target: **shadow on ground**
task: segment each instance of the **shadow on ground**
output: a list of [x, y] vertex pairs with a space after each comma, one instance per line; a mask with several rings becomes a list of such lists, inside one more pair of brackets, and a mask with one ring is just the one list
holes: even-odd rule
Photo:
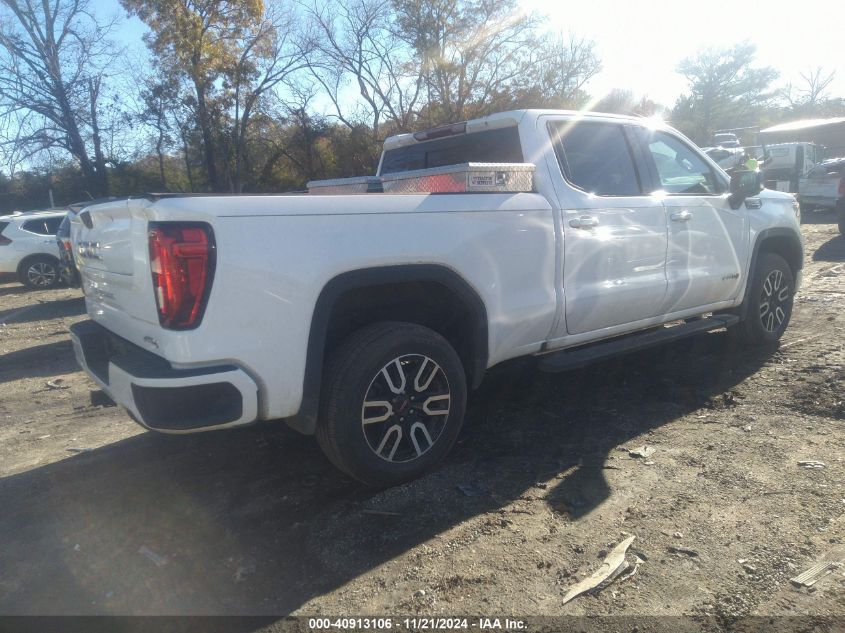
[[[539, 480], [563, 474], [549, 494], [550, 507], [577, 522], [613, 495], [601, 467], [610, 452], [641, 434], [702, 407], [731, 407], [731, 389], [759, 368], [766, 358], [734, 350], [727, 335], [713, 334], [560, 375], [537, 374], [530, 362], [514, 363], [494, 371], [470, 400], [467, 423], [458, 446], [442, 467], [418, 481], [383, 492], [364, 489], [330, 467], [312, 439], [275, 426], [182, 437], [145, 434], [0, 480], [0, 570], [0, 613], [125, 613], [285, 614], [468, 519], [496, 509], [523, 494]], [[456, 485], [472, 486], [480, 492], [467, 497]], [[374, 515], [363, 510], [376, 508], [393, 514]]]
[[28, 288], [17, 281], [14, 275], [5, 277], [0, 274], [0, 297], [11, 295], [20, 295], [32, 292], [37, 292], [37, 291], [28, 289]]
[[0, 322], [10, 323], [31, 323], [39, 321], [60, 318], [80, 316], [85, 314], [84, 296], [72, 298], [40, 302], [26, 307], [3, 310], [0, 310]]
[[71, 342], [67, 339], [65, 334], [62, 340], [26, 348], [0, 355], [0, 384], [9, 381], [26, 378], [54, 376], [73, 372], [79, 369], [74, 356]]
[[841, 262], [845, 261], [845, 236], [840, 235], [827, 241], [814, 252], [813, 257], [813, 261], [837, 262]]

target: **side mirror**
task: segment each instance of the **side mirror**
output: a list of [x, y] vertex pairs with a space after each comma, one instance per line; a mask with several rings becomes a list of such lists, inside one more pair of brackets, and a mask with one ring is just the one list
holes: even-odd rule
[[763, 188], [762, 180], [764, 175], [758, 170], [753, 171], [745, 170], [735, 170], [731, 176], [730, 187], [730, 195], [729, 200], [732, 208], [736, 210], [746, 198], [757, 195]]

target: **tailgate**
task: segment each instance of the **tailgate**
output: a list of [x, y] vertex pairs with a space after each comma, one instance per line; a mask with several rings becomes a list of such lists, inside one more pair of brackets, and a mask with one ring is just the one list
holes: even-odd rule
[[801, 194], [805, 196], [836, 198], [839, 184], [839, 175], [826, 175], [822, 178], [814, 177], [809, 177], [802, 180], [800, 190]]
[[145, 211], [149, 204], [148, 200], [122, 200], [87, 207], [71, 220], [71, 237], [74, 257], [80, 272], [83, 291], [85, 295], [89, 314], [108, 328], [125, 337], [133, 339], [126, 334], [132, 321], [141, 321], [158, 326], [158, 318], [150, 273], [147, 234], [148, 221]]

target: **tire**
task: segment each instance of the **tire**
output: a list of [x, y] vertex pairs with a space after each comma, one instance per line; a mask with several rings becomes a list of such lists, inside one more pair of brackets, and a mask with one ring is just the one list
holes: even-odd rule
[[760, 256], [752, 278], [745, 319], [735, 329], [740, 341], [748, 345], [768, 347], [776, 345], [789, 324], [793, 306], [795, 287], [794, 276], [789, 265], [783, 257], [773, 253], [764, 253]]
[[58, 260], [48, 255], [38, 255], [24, 259], [18, 269], [18, 278], [21, 283], [28, 288], [33, 289], [47, 289], [56, 287], [61, 282], [60, 266]]
[[319, 445], [333, 464], [356, 480], [373, 487], [389, 487], [417, 477], [442, 460], [455, 444], [463, 421], [466, 403], [466, 376], [461, 362], [452, 346], [439, 334], [422, 326], [401, 322], [382, 322], [365, 327], [350, 335], [331, 355], [326, 367], [316, 434]]

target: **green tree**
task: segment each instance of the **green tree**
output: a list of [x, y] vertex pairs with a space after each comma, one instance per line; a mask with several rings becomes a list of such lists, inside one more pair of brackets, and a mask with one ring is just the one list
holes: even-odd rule
[[510, 94], [510, 88], [519, 81], [537, 60], [533, 56], [538, 40], [539, 19], [537, 15], [524, 13], [516, 0], [393, 0], [401, 35], [415, 55], [421, 66], [426, 94], [426, 116], [428, 125], [461, 120], [485, 114], [496, 108], [492, 98]]
[[119, 0], [127, 12], [140, 18], [152, 30], [144, 39], [155, 56], [157, 68], [165, 75], [177, 79], [186, 79], [193, 91], [192, 105], [202, 141], [202, 154], [208, 185], [214, 191], [222, 191], [226, 188], [221, 171], [221, 113], [227, 108], [218, 83], [239, 64], [241, 53], [239, 44], [251, 28], [260, 23], [264, 12], [262, 0]]
[[692, 57], [685, 59], [678, 65], [677, 70], [689, 83], [689, 93], [680, 96], [671, 115], [674, 124], [700, 143], [707, 143], [716, 129], [752, 125], [763, 110], [772, 103], [775, 93], [769, 88], [779, 73], [771, 67], [753, 67], [757, 48], [747, 41], [725, 49], [708, 49]]

